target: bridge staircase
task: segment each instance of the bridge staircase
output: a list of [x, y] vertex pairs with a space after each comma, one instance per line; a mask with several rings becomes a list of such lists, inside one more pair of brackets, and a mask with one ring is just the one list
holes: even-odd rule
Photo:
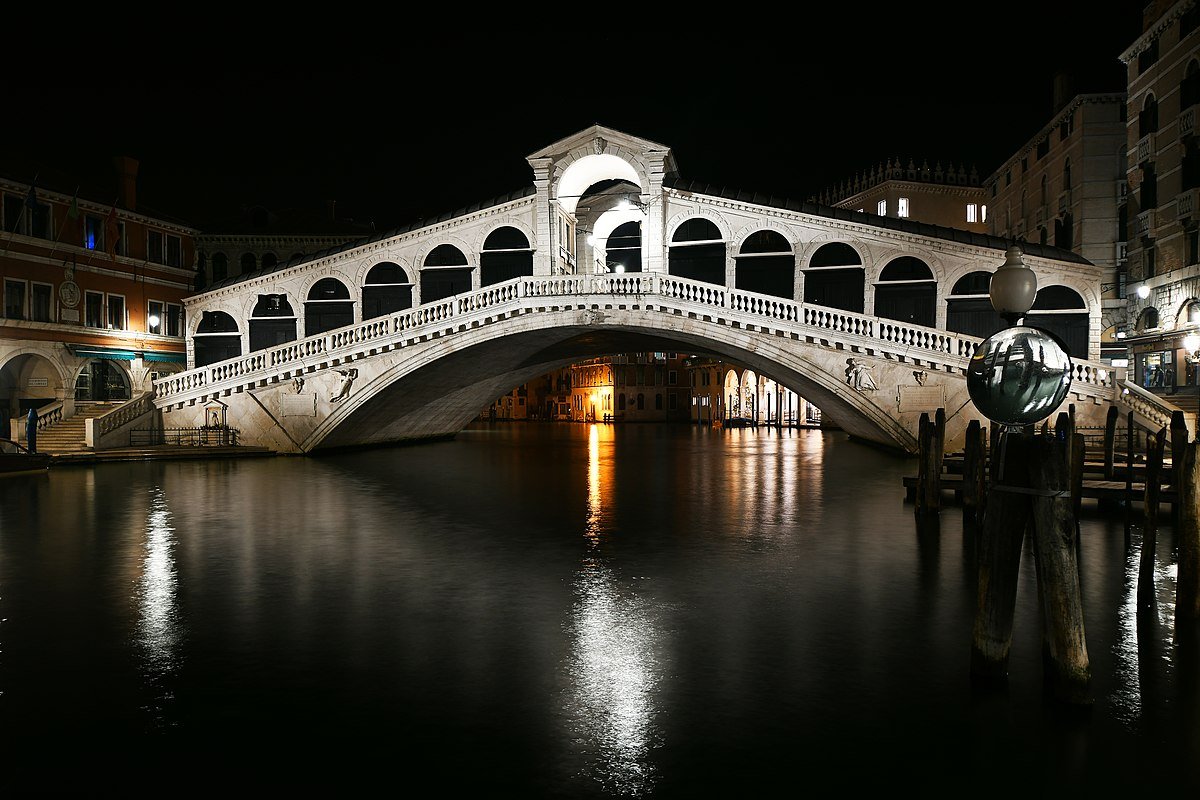
[[86, 442], [86, 429], [88, 420], [108, 414], [123, 405], [125, 401], [111, 401], [107, 402], [76, 403], [74, 415], [51, 424], [37, 432], [36, 447], [38, 451], [56, 456], [78, 454], [92, 451]]

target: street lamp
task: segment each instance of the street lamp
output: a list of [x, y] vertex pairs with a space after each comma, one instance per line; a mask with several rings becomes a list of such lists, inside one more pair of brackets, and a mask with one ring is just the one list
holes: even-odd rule
[[996, 269], [990, 281], [989, 294], [992, 306], [1010, 326], [1016, 326], [1032, 306], [1036, 298], [1037, 288], [1037, 279], [1035, 273], [1023, 263], [1021, 248], [1014, 245], [1008, 248], [1005, 262]]
[[[1197, 385], [1197, 393], [1200, 398], [1200, 336], [1196, 333], [1192, 333], [1184, 337], [1182, 344], [1187, 353], [1187, 357], [1193, 366], [1193, 380]], [[1199, 410], [1197, 418], [1198, 422], [1195, 438], [1200, 442], [1200, 412]]]

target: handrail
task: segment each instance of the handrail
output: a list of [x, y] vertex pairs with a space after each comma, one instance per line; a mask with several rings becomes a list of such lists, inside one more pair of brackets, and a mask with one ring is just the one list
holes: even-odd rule
[[1122, 380], [1121, 385], [1122, 391], [1120, 397], [1122, 402], [1135, 412], [1150, 420], [1157, 428], [1169, 427], [1174, 413], [1178, 408], [1129, 380]]
[[62, 421], [63, 417], [63, 413], [64, 401], [60, 400], [40, 407], [36, 411], [36, 426], [38, 431], [43, 430], [58, 422]]
[[115, 430], [144, 414], [154, 410], [153, 401], [154, 391], [148, 391], [140, 394], [102, 415], [95, 418], [96, 433], [102, 436]]
[[[263, 381], [337, 358], [356, 358], [388, 345], [449, 332], [449, 323], [461, 329], [519, 309], [524, 313], [535, 312], [547, 307], [538, 300], [568, 297], [587, 303], [633, 297], [656, 307], [712, 316], [742, 324], [786, 330], [793, 333], [868, 347], [895, 355], [929, 358], [963, 370], [982, 338], [723, 286], [661, 273], [626, 273], [611, 275], [525, 276], [343, 327], [162, 378], [154, 383], [157, 404], [164, 405], [230, 388], [251, 379]], [[1113, 396], [1113, 374], [1110, 367], [1095, 362], [1075, 361], [1072, 390], [1109, 400]]]

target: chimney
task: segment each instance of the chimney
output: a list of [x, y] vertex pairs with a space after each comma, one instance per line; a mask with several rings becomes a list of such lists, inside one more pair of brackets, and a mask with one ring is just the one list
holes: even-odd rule
[[1053, 87], [1053, 100], [1052, 113], [1055, 113], [1065, 107], [1074, 95], [1074, 87], [1072, 77], [1068, 74], [1062, 71], [1055, 73]]
[[137, 159], [127, 156], [118, 156], [113, 158], [113, 162], [118, 174], [118, 201], [122, 207], [130, 211], [136, 211], [136, 180], [139, 163]]

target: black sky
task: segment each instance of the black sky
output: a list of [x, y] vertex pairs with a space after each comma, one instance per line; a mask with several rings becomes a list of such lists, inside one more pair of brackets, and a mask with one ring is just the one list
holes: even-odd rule
[[572, 30], [462, 31], [435, 27], [394, 36], [368, 36], [373, 21], [351, 21], [323, 30], [230, 35], [220, 27], [187, 43], [131, 35], [117, 48], [106, 37], [90, 37], [73, 46], [74, 59], [56, 59], [38, 47], [27, 57], [10, 51], [10, 63], [41, 61], [4, 91], [0, 152], [5, 162], [49, 173], [82, 175], [89, 186], [111, 184], [111, 156], [124, 153], [140, 159], [140, 205], [202, 226], [247, 204], [317, 208], [334, 198], [340, 213], [388, 229], [526, 186], [533, 180], [524, 156], [596, 122], [671, 146], [684, 178], [801, 200], [888, 157], [940, 160], [988, 174], [1050, 120], [1055, 73], [1070, 73], [1077, 91], [1124, 91], [1125, 73], [1118, 57], [1140, 34], [1140, 1], [1114, 3], [1013, 3], [921, 12], [918, 7], [889, 13], [858, 7], [841, 18], [804, 11], [734, 21], [721, 31], [662, 30], [644, 20], [620, 33], [584, 35]]

